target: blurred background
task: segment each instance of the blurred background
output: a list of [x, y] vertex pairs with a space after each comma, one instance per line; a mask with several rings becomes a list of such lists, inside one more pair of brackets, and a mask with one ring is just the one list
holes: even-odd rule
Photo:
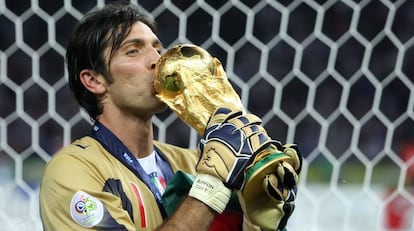
[[[301, 175], [296, 210], [288, 224], [288, 231], [359, 230], [413, 230], [414, 202], [412, 186], [414, 182], [414, 94], [412, 90], [414, 86], [414, 0], [342, 0], [338, 1], [318, 0], [291, 1], [287, 0], [199, 0], [131, 1], [140, 6], [156, 20], [159, 26], [159, 36], [166, 49], [180, 43], [192, 43], [203, 47], [221, 61], [233, 86], [239, 94], [247, 110], [260, 116], [271, 136], [284, 142], [298, 143], [305, 158], [303, 170]], [[59, 148], [88, 133], [91, 122], [86, 113], [79, 108], [68, 87], [64, 56], [69, 34], [84, 14], [113, 1], [94, 0], [0, 0], [0, 230], [42, 230], [39, 214], [38, 199], [39, 183], [44, 165]], [[157, 139], [185, 147], [195, 148], [198, 137], [195, 131], [179, 120], [172, 111], [168, 110], [156, 116], [154, 123]]]

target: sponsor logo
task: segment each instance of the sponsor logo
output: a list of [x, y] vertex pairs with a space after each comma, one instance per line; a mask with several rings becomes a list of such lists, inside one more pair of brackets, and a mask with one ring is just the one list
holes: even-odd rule
[[85, 148], [89, 147], [89, 145], [85, 145], [87, 146], [80, 144], [74, 144], [74, 145], [83, 149], [87, 149]]
[[83, 227], [92, 227], [99, 223], [103, 218], [104, 211], [102, 202], [86, 193], [82, 191], [77, 191], [72, 198], [70, 208], [70, 212], [73, 220]]
[[133, 160], [128, 153], [123, 153], [123, 157], [130, 163], [134, 162], [133, 161]]

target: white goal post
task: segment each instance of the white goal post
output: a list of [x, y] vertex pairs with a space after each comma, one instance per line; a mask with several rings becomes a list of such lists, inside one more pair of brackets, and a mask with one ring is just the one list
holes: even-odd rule
[[[414, 230], [414, 196], [412, 186], [414, 182], [414, 73], [414, 0], [191, 0], [187, 1], [173, 0], [156, 1], [148, 0], [131, 0], [158, 21], [159, 35], [166, 48], [181, 43], [192, 43], [203, 47], [222, 62], [228, 76], [247, 109], [262, 118], [271, 137], [290, 143], [298, 143], [305, 159], [300, 181], [295, 213], [289, 221], [288, 231], [319, 231]], [[0, 230], [42, 230], [39, 214], [38, 196], [39, 184], [43, 166], [58, 149], [85, 134], [91, 124], [87, 114], [79, 108], [68, 88], [64, 56], [68, 37], [75, 24], [88, 11], [102, 7], [110, 1], [98, 0], [83, 1], [79, 0], [0, 0], [0, 196]], [[153, 122], [157, 139], [186, 147], [196, 148], [197, 133], [179, 120], [175, 114], [168, 110], [156, 116]]]

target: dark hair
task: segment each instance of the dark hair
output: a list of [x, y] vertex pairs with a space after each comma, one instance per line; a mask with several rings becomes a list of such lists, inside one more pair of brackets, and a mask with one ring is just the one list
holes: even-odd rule
[[[88, 113], [91, 118], [96, 120], [97, 116], [101, 114], [103, 109], [99, 99], [96, 95], [86, 89], [80, 80], [80, 72], [84, 69], [89, 69], [102, 74], [110, 85], [113, 81], [112, 77], [107, 69], [115, 51], [119, 48], [122, 42], [128, 35], [135, 22], [139, 21], [149, 26], [152, 31], [157, 34], [156, 23], [148, 16], [143, 13], [138, 7], [133, 5], [128, 2], [116, 2], [106, 6], [100, 10], [89, 13], [85, 16], [75, 28], [69, 39], [66, 56], [69, 79], [69, 86], [78, 102]], [[110, 48], [108, 63], [105, 63], [104, 52], [105, 48]]]

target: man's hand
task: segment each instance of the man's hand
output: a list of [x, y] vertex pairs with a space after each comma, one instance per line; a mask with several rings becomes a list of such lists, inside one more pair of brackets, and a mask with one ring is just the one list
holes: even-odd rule
[[257, 153], [269, 146], [270, 140], [266, 132], [261, 125], [262, 121], [256, 116], [252, 114], [244, 114], [239, 110], [232, 110], [229, 108], [218, 108], [210, 119], [205, 132], [199, 144], [200, 158], [196, 168], [199, 173], [204, 173], [215, 176], [222, 180], [228, 188], [240, 190], [243, 186], [245, 177], [245, 169], [252, 161]]
[[294, 202], [296, 197], [297, 189], [298, 176], [301, 170], [302, 160], [299, 150], [296, 145], [290, 144], [285, 145], [279, 145], [272, 147], [273, 151], [269, 150], [265, 152], [258, 154], [252, 164], [247, 168], [246, 185], [241, 191], [238, 191], [239, 200], [244, 213], [245, 219], [248, 219], [247, 224], [257, 226], [262, 230], [281, 230], [285, 227], [290, 216], [293, 212], [295, 207]]
[[217, 108], [211, 117], [206, 127], [204, 135], [200, 141], [199, 146], [200, 159], [196, 167], [198, 173], [191, 189], [189, 195], [203, 202], [219, 213], [224, 210], [229, 200], [231, 194], [231, 190], [239, 190], [243, 188], [245, 181], [245, 169], [252, 161], [257, 153], [269, 146], [271, 142], [266, 132], [261, 125], [261, 121], [257, 116], [250, 114], [243, 114], [241, 110], [234, 109], [229, 106]]

